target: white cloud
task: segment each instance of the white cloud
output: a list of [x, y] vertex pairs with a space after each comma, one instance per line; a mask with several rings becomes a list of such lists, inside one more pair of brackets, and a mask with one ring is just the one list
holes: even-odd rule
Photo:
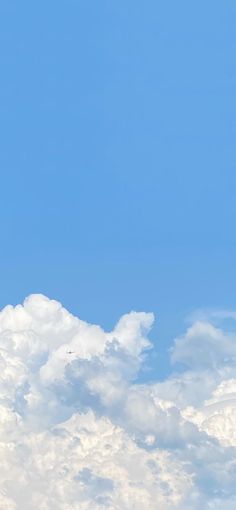
[[222, 366], [226, 366], [229, 362], [231, 365], [233, 360], [236, 364], [236, 335], [234, 335], [227, 333], [207, 322], [197, 321], [187, 331], [186, 335], [180, 338], [176, 339], [174, 347], [172, 350], [172, 360], [174, 363], [178, 362], [182, 363], [192, 369], [201, 369], [206, 368], [215, 369]]
[[122, 317], [112, 332], [105, 332], [100, 327], [85, 323], [65, 310], [59, 303], [40, 295], [33, 295], [26, 299], [23, 306], [8, 306], [0, 312], [0, 451], [1, 465], [0, 488], [0, 508], [6, 510], [70, 510], [96, 510], [106, 508], [110, 510], [190, 510], [210, 509], [219, 510], [230, 510], [235, 507], [236, 489], [236, 336], [214, 326], [207, 321], [196, 321], [181, 338], [177, 339], [171, 352], [172, 362], [184, 367], [164, 381], [150, 384], [138, 384], [137, 374], [145, 360], [145, 352], [152, 346], [146, 337], [153, 321], [153, 315], [133, 312]]

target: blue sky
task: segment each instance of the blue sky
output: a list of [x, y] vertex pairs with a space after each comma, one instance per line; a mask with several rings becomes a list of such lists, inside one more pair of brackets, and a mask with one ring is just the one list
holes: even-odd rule
[[[0, 167], [1, 171], [0, 230], [0, 437], [1, 453], [0, 508], [19, 510], [78, 510], [144, 510], [168, 510], [234, 510], [236, 506], [236, 328], [235, 288], [236, 284], [235, 203], [236, 75], [235, 1], [163, 1], [103, 0], [91, 2], [78, 0], [0, 1]], [[153, 315], [157, 316], [152, 331]]]
[[151, 336], [158, 344], [159, 356], [156, 362], [160, 376], [168, 369], [166, 351], [174, 335], [184, 330], [184, 318], [195, 309], [217, 308], [231, 309], [235, 308], [235, 217], [236, 209], [235, 138], [236, 132], [235, 1], [177, 2], [104, 1], [96, 2], [65, 1], [17, 2], [2, 0], [0, 7], [0, 92], [1, 114], [0, 151], [1, 179], [1, 282], [0, 305], [21, 302], [28, 294], [40, 292], [60, 301], [70, 310], [86, 320], [111, 328], [121, 314], [133, 310], [153, 311], [158, 319]]

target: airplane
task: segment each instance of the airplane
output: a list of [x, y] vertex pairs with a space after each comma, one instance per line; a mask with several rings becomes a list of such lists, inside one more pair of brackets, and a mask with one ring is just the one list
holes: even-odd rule
[[66, 352], [68, 353], [66, 354], [73, 354], [75, 352], [70, 350]]

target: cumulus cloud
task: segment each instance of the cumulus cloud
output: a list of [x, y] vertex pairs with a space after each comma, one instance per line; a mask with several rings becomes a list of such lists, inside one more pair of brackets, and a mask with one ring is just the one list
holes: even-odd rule
[[98, 326], [89, 324], [72, 315], [57, 302], [41, 295], [31, 295], [22, 305], [5, 307], [0, 313], [0, 508], [6, 510], [70, 510], [144, 510], [201, 510], [231, 510], [236, 506], [236, 335], [215, 326], [205, 319], [195, 321], [183, 336], [175, 340], [170, 353], [175, 372], [165, 380], [153, 383], [139, 384], [138, 374], [151, 347], [148, 334], [154, 319], [152, 314], [133, 312], [122, 317], [112, 332], [107, 332]]

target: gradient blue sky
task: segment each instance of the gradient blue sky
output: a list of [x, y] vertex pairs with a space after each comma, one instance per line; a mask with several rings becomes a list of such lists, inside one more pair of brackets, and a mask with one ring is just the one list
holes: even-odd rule
[[235, 257], [236, 175], [235, 171], [236, 105], [235, 101], [236, 69], [235, 1], [131, 1], [124, 0], [84, 2], [77, 0], [31, 2], [2, 0], [0, 7], [0, 92], [1, 114], [0, 151], [1, 181], [1, 244], [0, 305], [21, 302], [29, 293], [40, 292], [60, 301], [69, 309], [84, 319], [111, 328], [121, 314], [132, 309], [154, 311], [158, 319], [151, 336], [158, 342], [159, 358], [155, 361], [159, 375], [167, 371], [166, 351], [175, 334], [183, 330], [185, 316], [197, 308], [234, 308], [236, 280]]

